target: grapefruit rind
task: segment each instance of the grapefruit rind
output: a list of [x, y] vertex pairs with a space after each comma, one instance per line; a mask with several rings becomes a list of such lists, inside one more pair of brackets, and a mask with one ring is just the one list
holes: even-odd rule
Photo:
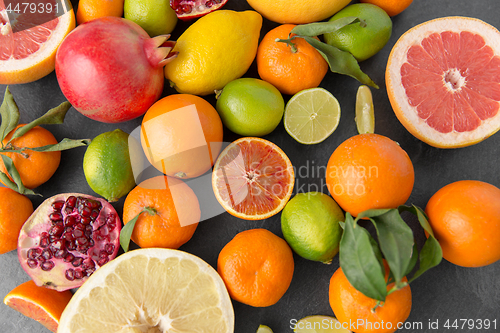
[[398, 40], [390, 53], [386, 70], [386, 83], [389, 100], [398, 119], [411, 134], [422, 141], [432, 146], [440, 148], [456, 148], [469, 146], [481, 142], [495, 133], [500, 129], [500, 109], [494, 117], [482, 121], [481, 125], [473, 131], [465, 132], [458, 132], [454, 130], [448, 133], [442, 133], [427, 125], [426, 121], [418, 116], [415, 107], [409, 104], [401, 79], [400, 68], [407, 60], [407, 51], [413, 45], [418, 44], [432, 33], [447, 31], [457, 32], [468, 31], [482, 36], [487, 46], [492, 48], [496, 56], [500, 55], [500, 32], [494, 27], [481, 20], [467, 17], [453, 16], [431, 20], [418, 25], [405, 32]]

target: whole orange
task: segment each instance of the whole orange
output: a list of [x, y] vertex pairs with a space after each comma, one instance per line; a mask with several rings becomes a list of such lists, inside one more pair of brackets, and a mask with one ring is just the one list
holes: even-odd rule
[[222, 146], [223, 132], [222, 122], [216, 110], [209, 102], [198, 96], [187, 94], [173, 94], [161, 99], [151, 106], [144, 116], [141, 127], [141, 144], [148, 160], [155, 168], [167, 175], [179, 178], [190, 178], [200, 176], [210, 169], [218, 155]]
[[326, 171], [326, 181], [328, 189], [333, 198], [345, 211], [356, 217], [360, 212], [370, 209], [395, 208], [407, 201], [412, 191], [414, 183], [414, 171], [412, 163], [406, 152], [394, 141], [384, 136], [376, 134], [359, 134], [348, 139], [338, 146], [329, 159]]
[[397, 15], [403, 11], [411, 4], [413, 0], [360, 0], [360, 2], [365, 3], [370, 3], [378, 6], [384, 10], [390, 17]]
[[258, 228], [244, 231], [237, 234], [221, 251], [218, 258], [217, 269], [225, 283], [231, 297], [237, 301], [255, 307], [266, 307], [277, 303], [285, 293], [290, 285], [294, 269], [294, 263], [292, 251], [286, 241], [265, 229]]
[[123, 221], [125, 225], [146, 207], [152, 209], [154, 213], [143, 212], [139, 217], [136, 223], [131, 237], [132, 241], [142, 248], [158, 247], [176, 249], [191, 239], [200, 220], [201, 213], [198, 199], [192, 189], [181, 180], [165, 176], [158, 176], [143, 181], [130, 192], [125, 199], [123, 211]]
[[276, 39], [288, 39], [290, 32], [296, 25], [291, 24], [283, 24], [269, 31], [264, 37], [259, 45], [256, 58], [257, 62], [258, 73], [261, 79], [274, 85], [281, 93], [292, 95], [302, 90], [310, 88], [318, 87], [328, 70], [328, 64], [321, 54], [303, 38], [294, 38], [291, 42], [293, 46], [287, 45], [286, 43], [276, 41]]
[[33, 206], [31, 201], [27, 197], [16, 192], [15, 191], [5, 187], [0, 187], [0, 254], [2, 254], [16, 249], [18, 241], [19, 234], [23, 224], [30, 216], [33, 212]]
[[[31, 189], [38, 187], [50, 179], [57, 169], [60, 163], [61, 155], [61, 151], [45, 152], [38, 152], [29, 150], [25, 150], [23, 154], [17, 153], [0, 153], [11, 158], [18, 172], [25, 187]], [[52, 144], [58, 144], [57, 140], [51, 132], [44, 128], [37, 126], [26, 133], [22, 136], [15, 139], [8, 145], [7, 144], [10, 139], [17, 128], [25, 125], [21, 124], [11, 131], [3, 141], [3, 145], [14, 149], [39, 147]], [[0, 171], [6, 173], [6, 167], [0, 158]]]
[[[329, 290], [329, 299], [330, 305], [337, 319], [342, 323], [346, 323], [348, 329], [358, 333], [368, 333], [372, 332], [383, 333], [395, 332], [398, 328], [398, 324], [403, 323], [408, 317], [410, 313], [412, 304], [412, 298], [410, 286], [408, 285], [388, 295], [385, 301], [378, 306], [373, 313], [377, 300], [367, 297], [351, 285], [340, 266], [330, 279]], [[392, 283], [387, 286], [388, 291], [395, 285]], [[386, 264], [386, 278], [388, 277]]]
[[467, 267], [478, 267], [488, 265], [500, 260], [500, 189], [488, 183], [472, 180], [463, 180], [446, 185], [436, 192], [427, 203], [425, 210], [436, 238], [441, 246], [444, 258], [456, 265]]
[[77, 23], [80, 24], [102, 17], [109, 16], [122, 17], [124, 10], [124, 0], [82, 0], [79, 1], [76, 16]]

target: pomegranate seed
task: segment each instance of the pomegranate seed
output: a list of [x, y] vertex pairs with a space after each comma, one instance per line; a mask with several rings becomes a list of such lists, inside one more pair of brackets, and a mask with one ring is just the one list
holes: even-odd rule
[[58, 222], [54, 224], [49, 231], [49, 234], [53, 236], [59, 236], [63, 233], [64, 229], [64, 225], [62, 222]]
[[68, 281], [73, 281], [75, 278], [74, 273], [75, 273], [74, 269], [70, 269], [72, 268], [65, 270], [65, 275], [66, 279], [70, 280]]
[[104, 225], [102, 226], [100, 226], [102, 227], [97, 230], [99, 230], [99, 234], [103, 236], [105, 236], [109, 234], [109, 231], [108, 226]]
[[102, 250], [99, 252], [99, 256], [100, 260], [102, 258], [106, 258], [108, 257], [108, 253], [104, 250]]
[[37, 267], [38, 265], [38, 264], [37, 260], [33, 259], [28, 259], [27, 262], [28, 266], [33, 269]]
[[48, 237], [44, 238], [43, 237], [40, 241], [40, 247], [45, 248], [49, 245], [50, 242]]
[[105, 245], [105, 251], [110, 255], [112, 255], [114, 253], [115, 249], [115, 245], [110, 243], [109, 243]]
[[78, 199], [74, 196], [71, 196], [66, 199], [66, 205], [70, 207], [75, 207], [77, 200]]
[[84, 232], [83, 231], [79, 229], [75, 229], [72, 234], [74, 238], [78, 238], [83, 236], [84, 234]]
[[105, 264], [109, 261], [108, 257], [104, 258], [99, 259], [98, 264], [99, 266], [103, 266]]
[[52, 254], [51, 250], [47, 248], [43, 250], [40, 256], [42, 258], [45, 260], [47, 260], [51, 259], [53, 255]]
[[68, 231], [70, 232], [67, 231], [64, 233], [62, 237], [68, 241], [70, 241], [74, 240], [74, 238], [72, 234], [72, 230]]
[[85, 225], [89, 225], [90, 224], [92, 220], [91, 221], [91, 217], [87, 216], [82, 216], [81, 221], [81, 223]]
[[88, 240], [86, 237], [80, 237], [76, 239], [76, 240], [79, 245], [83, 245], [87, 244]]
[[87, 259], [83, 262], [82, 269], [87, 269], [96, 267], [95, 266], [95, 262], [91, 259], [89, 258]]
[[83, 207], [81, 211], [81, 215], [84, 217], [90, 217], [92, 211], [90, 210], [92, 209], [87, 206]]
[[44, 262], [40, 265], [40, 266], [42, 270], [47, 271], [49, 271], [54, 268], [55, 264], [51, 261], [49, 260]]
[[61, 250], [57, 250], [54, 254], [54, 258], [61, 259], [65, 257], [67, 253], [67, 251], [62, 249]]
[[66, 248], [71, 251], [76, 249], [76, 245], [77, 246], [75, 241], [70, 241], [66, 244]]
[[81, 224], [78, 224], [74, 226], [75, 231], [76, 230], [80, 230], [83, 231], [85, 229], [85, 225]]
[[71, 207], [66, 207], [64, 211], [65, 214], [67, 215], [72, 214], [73, 210], [73, 208]]
[[94, 273], [95, 269], [93, 268], [89, 268], [84, 271], [85, 276], [89, 277]]
[[63, 218], [62, 214], [58, 212], [54, 212], [49, 215], [49, 219], [54, 222], [62, 220]]
[[60, 211], [63, 207], [65, 203], [64, 201], [56, 201], [52, 203], [52, 208], [57, 211]]
[[60, 250], [65, 249], [65, 241], [64, 239], [61, 239], [57, 240], [52, 243], [51, 242], [50, 248], [54, 253], [55, 251], [53, 250]]
[[90, 217], [94, 220], [98, 217], [99, 213], [99, 211], [95, 209], [91, 211], [91, 213]]
[[64, 225], [67, 226], [73, 226], [76, 222], [76, 220], [74, 216], [67, 216], [64, 221]]
[[72, 261], [72, 265], [75, 267], [81, 266], [83, 262], [83, 258], [79, 257], [77, 257]]
[[214, 4], [214, 2], [212, 1], [207, 1], [205, 4], [206, 7], [212, 7]]
[[30, 259], [35, 259], [39, 257], [41, 255], [42, 251], [40, 248], [30, 248], [27, 253], [27, 257]]
[[75, 258], [73, 254], [69, 253], [68, 253], [63, 260], [65, 262], [72, 262], [74, 259]]
[[75, 269], [75, 275], [74, 273], [75, 279], [82, 279], [83, 277], [83, 273], [81, 269]]

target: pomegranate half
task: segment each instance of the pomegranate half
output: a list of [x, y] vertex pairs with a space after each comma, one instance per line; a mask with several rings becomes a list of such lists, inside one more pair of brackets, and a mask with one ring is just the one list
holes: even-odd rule
[[119, 235], [121, 228], [121, 221], [113, 206], [103, 199], [93, 197], [88, 195], [75, 193], [66, 193], [57, 195], [47, 199], [38, 207], [24, 224], [21, 230], [18, 241], [18, 257], [22, 267], [37, 285], [61, 291], [79, 287], [97, 269], [116, 257], [119, 249]]
[[178, 18], [184, 21], [186, 21], [203, 16], [220, 8], [224, 6], [227, 2], [227, 0], [170, 0], [170, 6], [175, 12]]

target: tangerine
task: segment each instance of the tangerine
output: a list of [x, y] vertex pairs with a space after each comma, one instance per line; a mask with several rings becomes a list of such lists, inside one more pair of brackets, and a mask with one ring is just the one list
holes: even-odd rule
[[222, 122], [215, 108], [203, 98], [188, 94], [174, 94], [163, 98], [153, 104], [145, 114], [141, 126], [141, 144], [148, 160], [156, 169], [169, 176], [180, 178], [190, 178], [200, 176], [210, 169], [221, 149], [223, 136], [223, 127]]
[[20, 231], [24, 223], [30, 216], [33, 212], [33, 206], [31, 201], [25, 196], [5, 187], [0, 187], [0, 255], [16, 249], [18, 244], [18, 239]]
[[[16, 168], [20, 175], [22, 182], [26, 188], [33, 189], [48, 181], [56, 171], [60, 163], [61, 155], [61, 151], [42, 152], [32, 151], [28, 149], [22, 153], [4, 152], [0, 153], [11, 158]], [[3, 147], [11, 147], [14, 149], [39, 147], [58, 143], [56, 139], [52, 133], [46, 129], [39, 126], [33, 128], [20, 137], [16, 138], [7, 144], [17, 128], [26, 124], [20, 124], [6, 136], [3, 142]], [[0, 171], [7, 173], [4, 163], [0, 159]]]
[[290, 42], [294, 45], [287, 45], [287, 43], [276, 41], [276, 39], [287, 39], [293, 37], [294, 35], [289, 36], [291, 30], [296, 26], [292, 24], [283, 24], [269, 31], [264, 37], [260, 43], [257, 52], [257, 66], [259, 77], [275, 86], [281, 93], [292, 95], [302, 90], [310, 88], [318, 87], [329, 69], [328, 64], [321, 54], [303, 38], [295, 38]]
[[444, 186], [433, 195], [428, 202], [425, 210], [427, 214], [435, 236], [441, 246], [444, 258], [454, 264], [466, 267], [478, 267], [488, 265], [500, 260], [500, 189], [488, 183], [472, 180], [462, 180]]
[[370, 3], [376, 5], [384, 10], [391, 17], [399, 14], [407, 8], [413, 1], [414, 0], [360, 0], [361, 3]]
[[329, 192], [337, 203], [346, 211], [356, 217], [360, 212], [370, 209], [395, 208], [407, 201], [412, 191], [414, 183], [414, 169], [411, 161], [406, 152], [394, 141], [382, 135], [368, 133], [353, 136], [345, 141], [335, 149], [328, 162], [326, 173], [326, 181]]
[[122, 17], [124, 10], [124, 0], [82, 0], [79, 1], [76, 16], [77, 23], [80, 24], [99, 18], [109, 16]]
[[[141, 214], [137, 220], [131, 237], [132, 241], [142, 248], [158, 247], [176, 249], [191, 239], [197, 227], [201, 214], [198, 198], [191, 188], [181, 180], [165, 176], [158, 176], [145, 180], [128, 193], [124, 203], [123, 214], [123, 221], [125, 225], [141, 212]], [[142, 212], [144, 208], [148, 208], [154, 213]]]
[[244, 231], [237, 234], [221, 251], [218, 258], [217, 269], [225, 284], [231, 297], [237, 301], [255, 307], [266, 307], [277, 303], [285, 293], [290, 285], [294, 269], [294, 263], [292, 251], [285, 240], [265, 229], [259, 228]]

